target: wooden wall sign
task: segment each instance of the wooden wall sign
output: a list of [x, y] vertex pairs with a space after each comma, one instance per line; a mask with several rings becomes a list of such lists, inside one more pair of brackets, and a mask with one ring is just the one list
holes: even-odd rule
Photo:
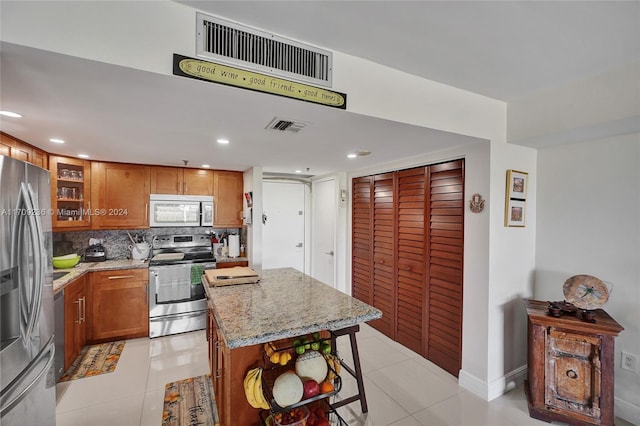
[[346, 109], [346, 94], [291, 81], [216, 63], [174, 54], [173, 67], [173, 74], [175, 75], [207, 81], [280, 96], [342, 109]]

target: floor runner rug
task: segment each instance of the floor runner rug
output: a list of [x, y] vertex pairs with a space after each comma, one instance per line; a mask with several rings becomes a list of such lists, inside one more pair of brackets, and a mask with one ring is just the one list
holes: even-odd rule
[[85, 346], [82, 352], [68, 370], [58, 381], [61, 382], [99, 375], [115, 371], [119, 359], [125, 345], [125, 341], [113, 342], [89, 346]]
[[213, 426], [218, 425], [218, 417], [212, 384], [212, 379], [210, 374], [194, 377], [166, 384], [165, 389], [163, 416], [163, 421], [162, 426], [189, 426], [202, 425]]

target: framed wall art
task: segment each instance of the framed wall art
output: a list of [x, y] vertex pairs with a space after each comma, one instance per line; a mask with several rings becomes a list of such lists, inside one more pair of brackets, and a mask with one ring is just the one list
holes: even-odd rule
[[528, 182], [528, 173], [514, 170], [507, 170], [507, 199], [514, 199], [526, 200], [527, 196]]
[[524, 227], [525, 225], [528, 182], [528, 173], [514, 170], [507, 170], [506, 200], [505, 201], [505, 227]]
[[514, 199], [507, 200], [507, 205], [505, 215], [505, 226], [512, 227], [525, 227], [526, 209], [526, 201]]

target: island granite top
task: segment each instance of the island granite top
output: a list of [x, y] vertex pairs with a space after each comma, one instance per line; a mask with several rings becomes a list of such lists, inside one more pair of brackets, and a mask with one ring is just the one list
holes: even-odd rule
[[217, 323], [227, 346], [232, 349], [286, 338], [295, 337], [323, 330], [337, 330], [382, 317], [381, 311], [309, 276], [292, 268], [260, 270], [260, 283], [210, 287], [203, 276], [204, 286]]

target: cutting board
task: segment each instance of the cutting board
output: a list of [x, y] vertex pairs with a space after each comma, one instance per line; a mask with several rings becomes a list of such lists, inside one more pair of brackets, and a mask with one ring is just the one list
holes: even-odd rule
[[256, 283], [260, 280], [260, 276], [256, 271], [249, 267], [244, 267], [237, 266], [237, 267], [205, 270], [205, 276], [210, 286], [220, 286], [240, 284]]

